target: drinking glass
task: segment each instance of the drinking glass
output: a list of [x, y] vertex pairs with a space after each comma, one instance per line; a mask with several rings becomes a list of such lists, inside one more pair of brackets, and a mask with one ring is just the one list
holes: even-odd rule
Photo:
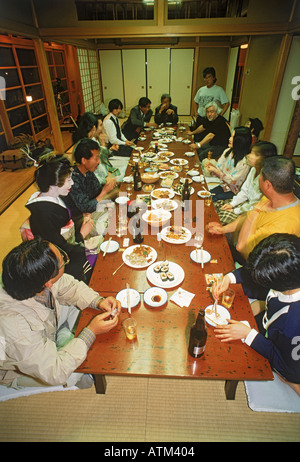
[[137, 322], [134, 318], [130, 317], [128, 318], [127, 318], [123, 321], [123, 325], [126, 335], [126, 337], [130, 340], [134, 340], [137, 336]]
[[133, 187], [132, 183], [128, 183], [126, 187], [127, 195], [129, 198], [131, 197], [132, 193]]
[[201, 248], [204, 240], [204, 235], [200, 232], [196, 232], [194, 236], [194, 244], [196, 248], [197, 249]]
[[226, 308], [231, 308], [235, 296], [235, 292], [231, 289], [230, 288], [223, 292], [222, 297], [222, 305]]

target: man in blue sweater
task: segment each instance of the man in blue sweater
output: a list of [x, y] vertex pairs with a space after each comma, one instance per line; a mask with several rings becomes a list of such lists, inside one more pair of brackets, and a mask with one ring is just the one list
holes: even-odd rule
[[261, 241], [250, 254], [247, 267], [236, 270], [225, 276], [221, 292], [227, 289], [230, 283], [241, 283], [245, 292], [255, 297], [255, 285], [269, 289], [266, 297], [265, 310], [255, 317], [259, 330], [252, 329], [237, 320], [229, 320], [228, 325], [216, 327], [215, 331], [216, 337], [225, 342], [241, 339], [245, 339], [245, 343], [269, 360], [271, 366], [300, 396], [300, 238], [291, 234], [273, 234]]

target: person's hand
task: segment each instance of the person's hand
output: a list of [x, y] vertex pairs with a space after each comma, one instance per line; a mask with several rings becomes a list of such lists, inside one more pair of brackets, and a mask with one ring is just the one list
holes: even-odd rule
[[106, 192], [110, 192], [112, 190], [116, 187], [117, 182], [116, 178], [108, 175], [106, 179], [106, 182], [103, 188]]
[[186, 134], [189, 135], [193, 135], [193, 132], [191, 130], [187, 130]]
[[196, 144], [194, 143], [192, 143], [189, 145], [191, 149], [197, 149], [198, 148]]
[[229, 277], [226, 275], [225, 275], [222, 280], [222, 282], [218, 284], [215, 281], [212, 285], [211, 290], [212, 295], [215, 300], [218, 300], [221, 294], [229, 288], [231, 282]]
[[207, 229], [210, 234], [212, 234], [220, 235], [224, 234], [223, 227], [220, 223], [214, 222], [210, 222], [209, 224], [208, 222]]
[[133, 146], [135, 143], [129, 140], [126, 140], [125, 145], [129, 146]]
[[92, 217], [91, 214], [85, 214], [84, 219], [84, 220], [80, 229], [80, 232], [84, 240], [92, 231], [94, 226], [94, 222]]
[[117, 309], [117, 313], [115, 314], [119, 315], [121, 311], [121, 305], [120, 301], [116, 300], [113, 296], [109, 296], [103, 300], [102, 299], [98, 305], [98, 307], [110, 313], [114, 310]]
[[217, 338], [221, 340], [221, 342], [228, 342], [236, 340], [239, 340], [247, 337], [251, 330], [251, 328], [242, 323], [238, 321], [232, 320], [228, 320], [229, 324], [221, 326], [217, 326], [214, 330], [216, 337]]
[[118, 323], [119, 319], [118, 315], [114, 316], [113, 319], [110, 319], [110, 312], [107, 311], [103, 313], [95, 316], [90, 322], [87, 326], [95, 335], [100, 335], [108, 332], [115, 327]]
[[174, 110], [170, 108], [165, 112], [169, 115], [170, 115], [174, 114]]
[[221, 208], [221, 210], [233, 210], [233, 206], [231, 204], [227, 203], [228, 204], [224, 204]]
[[114, 143], [110, 148], [110, 150], [114, 151], [118, 151], [119, 149], [119, 145], [116, 143]]

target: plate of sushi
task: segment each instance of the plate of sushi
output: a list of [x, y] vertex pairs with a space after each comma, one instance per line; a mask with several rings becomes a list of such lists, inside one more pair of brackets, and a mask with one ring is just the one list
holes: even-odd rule
[[146, 276], [151, 283], [158, 287], [165, 288], [171, 288], [175, 287], [180, 284], [184, 280], [185, 274], [183, 269], [177, 264], [173, 262], [165, 261], [159, 261], [161, 262], [156, 262], [147, 268]]

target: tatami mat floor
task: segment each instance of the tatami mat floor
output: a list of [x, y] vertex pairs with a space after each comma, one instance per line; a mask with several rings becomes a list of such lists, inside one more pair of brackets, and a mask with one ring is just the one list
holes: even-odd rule
[[[165, 442], [238, 441], [242, 442], [263, 441], [285, 442], [300, 441], [300, 414], [292, 414], [253, 412], [248, 406], [244, 383], [239, 382], [235, 401], [225, 401], [224, 382], [218, 381], [182, 380], [178, 379], [142, 378], [110, 376], [107, 379], [107, 390], [105, 395], [96, 395], [94, 388], [85, 390], [46, 393], [12, 400], [0, 403], [0, 441], [81, 442]], [[20, 196], [0, 217], [0, 263], [9, 250], [21, 242], [19, 227], [29, 214], [24, 205], [35, 190], [34, 184]]]

